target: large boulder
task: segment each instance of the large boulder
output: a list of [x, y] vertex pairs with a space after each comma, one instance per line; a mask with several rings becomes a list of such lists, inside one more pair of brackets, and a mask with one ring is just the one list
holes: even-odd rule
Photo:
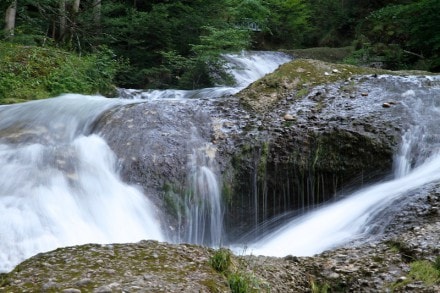
[[195, 151], [201, 149], [219, 179], [226, 208], [225, 222], [230, 239], [234, 239], [263, 222], [285, 213], [295, 211], [299, 213], [339, 196], [352, 189], [381, 178], [392, 171], [393, 158], [403, 132], [411, 122], [406, 109], [400, 102], [405, 77], [380, 77], [374, 70], [345, 65], [338, 65], [312, 60], [296, 60], [280, 67], [277, 71], [259, 80], [237, 95], [214, 99], [148, 101], [133, 104], [113, 110], [103, 117], [96, 126], [95, 130], [103, 135], [120, 160], [121, 174], [126, 181], [140, 185], [149, 197], [162, 209], [168, 211], [168, 228], [175, 229], [179, 222], [182, 199], [191, 189], [189, 177], [191, 158]]

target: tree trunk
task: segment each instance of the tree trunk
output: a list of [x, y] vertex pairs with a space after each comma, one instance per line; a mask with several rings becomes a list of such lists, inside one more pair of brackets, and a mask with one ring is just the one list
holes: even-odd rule
[[75, 15], [78, 14], [80, 5], [80, 0], [74, 0], [73, 2], [72, 11]]
[[67, 15], [66, 14], [66, 1], [64, 0], [59, 0], [59, 40], [63, 40], [66, 34]]
[[93, 18], [95, 25], [99, 27], [100, 26], [101, 18], [101, 0], [94, 0], [93, 3]]
[[6, 33], [7, 34], [11, 36], [15, 35], [14, 34], [15, 26], [16, 15], [17, 5], [17, 0], [14, 0], [8, 7], [5, 14], [5, 27], [4, 29]]

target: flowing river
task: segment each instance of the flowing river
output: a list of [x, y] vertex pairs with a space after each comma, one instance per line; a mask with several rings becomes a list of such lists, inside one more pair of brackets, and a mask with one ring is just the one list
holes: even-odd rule
[[[385, 209], [389, 208], [393, 201], [411, 196], [411, 192], [423, 187], [427, 184], [440, 181], [440, 116], [440, 87], [436, 86], [427, 88], [422, 85], [419, 79], [415, 77], [411, 78], [406, 77], [405, 82], [412, 89], [406, 90], [400, 88], [401, 84], [397, 83], [385, 93], [381, 89], [376, 92], [372, 91], [371, 95], [399, 95], [399, 99], [410, 115], [413, 124], [403, 135], [400, 148], [394, 159], [394, 179], [373, 185], [356, 192], [335, 203], [329, 204], [304, 215], [294, 219], [287, 224], [279, 228], [247, 248], [249, 253], [276, 256], [294, 255], [301, 256], [310, 256], [347, 243], [357, 238], [368, 237], [370, 231], [378, 214]], [[378, 78], [398, 81], [403, 79], [385, 75]], [[428, 81], [439, 82], [440, 78], [436, 77], [428, 77]]]
[[[117, 158], [102, 137], [92, 132], [95, 123], [107, 110], [146, 99], [179, 99], [201, 97], [217, 97], [235, 93], [253, 81], [274, 70], [281, 64], [291, 59], [286, 54], [263, 52], [251, 54], [226, 55], [232, 73], [238, 82], [236, 87], [217, 87], [209, 89], [190, 91], [150, 91], [146, 92], [129, 90], [121, 91], [121, 95], [132, 99], [107, 99], [102, 97], [68, 94], [56, 98], [0, 107], [0, 207], [0, 271], [9, 271], [20, 262], [33, 255], [60, 247], [90, 243], [110, 243], [133, 242], [143, 239], [168, 240], [161, 230], [160, 213], [138, 187], [124, 183], [118, 173]], [[194, 185], [194, 195], [198, 202], [209, 196], [210, 202], [197, 207], [193, 205], [194, 197], [184, 203], [190, 217], [189, 230], [185, 237], [177, 240], [198, 243], [219, 243], [222, 231], [222, 211], [220, 206], [219, 189], [209, 160], [195, 151], [189, 155], [190, 174]], [[207, 228], [210, 234], [205, 236]]]
[[[236, 87], [219, 87], [190, 91], [173, 90], [155, 91], [121, 90], [121, 99], [107, 99], [102, 97], [68, 94], [56, 98], [0, 107], [0, 170], [3, 175], [0, 181], [0, 271], [6, 272], [25, 259], [38, 253], [62, 247], [87, 243], [110, 243], [133, 242], [145, 239], [175, 242], [189, 242], [217, 247], [222, 244], [224, 212], [221, 196], [221, 180], [212, 143], [201, 139], [196, 130], [189, 130], [188, 145], [194, 146], [187, 154], [185, 166], [172, 166], [187, 170], [189, 186], [188, 196], [175, 203], [180, 209], [176, 212], [185, 214], [185, 222], [179, 223], [186, 231], [177, 238], [165, 233], [162, 211], [145, 195], [142, 187], [122, 181], [117, 157], [102, 134], [94, 132], [97, 122], [109, 111], [135, 103], [152, 103], [156, 100], [169, 101], [171, 106], [199, 99], [212, 99], [233, 94], [290, 60], [288, 56], [279, 53], [262, 52], [225, 56], [237, 81]], [[407, 78], [409, 90], [400, 90], [397, 84], [394, 91], [411, 114], [413, 123], [403, 137], [399, 152], [395, 156], [395, 179], [373, 185], [349, 195], [338, 201], [296, 218], [248, 246], [248, 253], [281, 256], [289, 254], [310, 255], [341, 245], [367, 234], [376, 215], [394, 201], [430, 183], [440, 180], [440, 156], [438, 152], [440, 145], [440, 88], [435, 86], [425, 90], [417, 78]], [[369, 96], [383, 94], [380, 89]], [[438, 83], [439, 77], [429, 77]], [[389, 75], [381, 78], [393, 80]]]

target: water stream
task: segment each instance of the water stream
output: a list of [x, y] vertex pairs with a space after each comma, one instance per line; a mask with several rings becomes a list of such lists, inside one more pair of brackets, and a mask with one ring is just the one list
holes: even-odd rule
[[[224, 211], [220, 194], [221, 185], [215, 159], [215, 148], [210, 142], [202, 140], [195, 130], [193, 137], [188, 137], [189, 144], [193, 146], [187, 155], [188, 191], [180, 204], [186, 222], [181, 225], [185, 230], [182, 237], [172, 238], [164, 235], [158, 209], [138, 187], [124, 183], [119, 176], [117, 158], [104, 139], [93, 131], [96, 121], [108, 110], [131, 103], [152, 102], [156, 99], [173, 101], [199, 97], [213, 98], [234, 93], [290, 59], [286, 55], [275, 53], [244, 53], [236, 56], [227, 55], [231, 70], [238, 82], [236, 87], [217, 87], [209, 89], [190, 91], [152, 91], [120, 90], [125, 99], [106, 99], [102, 97], [69, 94], [57, 98], [7, 106], [0, 106], [0, 171], [2, 175], [0, 183], [0, 271], [8, 271], [23, 260], [35, 254], [60, 247], [88, 243], [134, 242], [143, 239], [189, 242], [214, 246], [222, 246]], [[326, 206], [295, 219], [250, 246], [248, 253], [282, 256], [289, 254], [302, 255], [311, 255], [342, 244], [368, 233], [372, 219], [391, 202], [429, 183], [440, 180], [440, 128], [440, 105], [438, 90], [430, 92], [409, 78], [410, 87], [414, 89], [402, 91], [397, 84], [395, 90], [402, 98], [402, 102], [412, 115], [413, 124], [404, 135], [400, 150], [395, 157], [395, 179], [377, 184], [357, 192], [336, 203]], [[383, 94], [379, 88], [376, 93], [372, 92], [370, 96]]]
[[198, 149], [195, 149], [189, 156], [188, 164], [190, 188], [185, 197], [183, 206], [186, 220], [186, 229], [182, 243], [183, 242], [202, 244], [217, 247], [221, 246], [221, 240], [223, 233], [223, 217], [224, 213], [222, 205], [219, 182], [216, 172], [215, 153], [215, 149], [211, 144], [207, 143]]
[[90, 243], [132, 242], [147, 238], [151, 239], [164, 240], [154, 208], [145, 196], [136, 188], [123, 183], [116, 172], [116, 157], [102, 138], [90, 133], [93, 122], [101, 113], [110, 108], [125, 103], [118, 100], [108, 100], [102, 97], [74, 95], [66, 95], [58, 98], [0, 107], [0, 171], [2, 175], [0, 184], [0, 271], [8, 271], [20, 261], [37, 253], [65, 246]]
[[[413, 123], [403, 135], [400, 148], [394, 159], [394, 179], [376, 184], [346, 196], [338, 202], [326, 205], [314, 211], [294, 219], [287, 224], [279, 228], [255, 243], [247, 247], [247, 253], [277, 256], [293, 255], [302, 256], [309, 256], [346, 244], [351, 241], [368, 235], [374, 224], [375, 217], [383, 210], [389, 208], [392, 202], [402, 197], [409, 196], [416, 190], [427, 184], [440, 181], [440, 117], [440, 87], [434, 87], [429, 89], [422, 86], [417, 78], [406, 78], [405, 82], [410, 84], [413, 89], [409, 90], [400, 89], [401, 84], [385, 92], [381, 88], [377, 93], [373, 92], [369, 95], [381, 95], [394, 93], [401, 96], [401, 102], [411, 115]], [[387, 76], [380, 77], [392, 81], [395, 77]]]
[[[222, 87], [193, 91], [140, 91], [128, 90], [120, 92], [126, 99], [108, 99], [98, 96], [88, 96], [69, 94], [56, 98], [0, 107], [0, 215], [0, 272], [9, 271], [20, 262], [33, 255], [60, 247], [90, 243], [136, 242], [142, 239], [171, 240], [164, 236], [157, 209], [137, 187], [124, 183], [118, 173], [117, 158], [103, 138], [93, 132], [94, 124], [107, 110], [130, 103], [140, 103], [139, 99], [177, 99], [203, 96], [211, 98], [234, 93], [290, 59], [286, 54], [261, 52], [225, 56], [229, 62], [231, 72], [237, 79], [237, 87]], [[180, 241], [219, 246], [223, 231], [223, 211], [221, 207], [220, 188], [213, 160], [215, 152], [211, 151], [209, 142], [197, 141], [192, 152], [188, 154], [188, 163], [190, 190], [183, 204], [187, 218], [185, 235]]]

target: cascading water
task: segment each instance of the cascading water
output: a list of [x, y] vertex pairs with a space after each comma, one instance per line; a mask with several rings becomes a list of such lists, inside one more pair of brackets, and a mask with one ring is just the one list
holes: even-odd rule
[[116, 158], [104, 140], [96, 135], [88, 135], [94, 120], [105, 110], [123, 103], [121, 101], [89, 96], [67, 95], [59, 98], [0, 107], [0, 162], [0, 171], [3, 175], [0, 182], [0, 271], [8, 271], [20, 261], [37, 253], [63, 246], [90, 243], [137, 242], [143, 238], [163, 240], [159, 223], [155, 216], [154, 207], [139, 190], [122, 182], [116, 172]]
[[[117, 173], [117, 159], [102, 137], [92, 133], [96, 122], [106, 110], [132, 102], [120, 99], [106, 99], [102, 97], [69, 94], [57, 98], [7, 106], [0, 106], [0, 170], [3, 175], [0, 186], [0, 271], [9, 271], [21, 261], [37, 253], [60, 247], [88, 243], [132, 242], [144, 239], [170, 240], [163, 236], [155, 208], [145, 195], [136, 188], [122, 182]], [[217, 246], [221, 244], [223, 211], [221, 207], [220, 190], [208, 142], [199, 142], [194, 148], [194, 153], [189, 154], [189, 171], [190, 191], [184, 202], [185, 213], [189, 215], [184, 238], [180, 240]], [[247, 84], [274, 70], [281, 64], [290, 60], [289, 56], [279, 53], [263, 53], [253, 52], [237, 56], [227, 55], [227, 59], [232, 63], [238, 61], [231, 71], [238, 79], [238, 87], [220, 87], [197, 91], [176, 91], [172, 90], [156, 92], [160, 98], [193, 97], [216, 97], [237, 92]], [[121, 93], [126, 97], [151, 99], [152, 92], [142, 92], [127, 90]]]
[[267, 74], [274, 71], [278, 66], [293, 59], [288, 55], [283, 53], [269, 52], [243, 52], [240, 54], [225, 54], [223, 57], [227, 63], [225, 66], [228, 72], [234, 77], [236, 84], [233, 86], [220, 86], [209, 88], [194, 90], [152, 90], [146, 91], [121, 89], [120, 93], [122, 97], [134, 99], [146, 99], [150, 100], [161, 99], [214, 98], [235, 94], [253, 82]]
[[[390, 205], [394, 201], [417, 190], [427, 184], [440, 181], [440, 130], [438, 126], [440, 122], [440, 87], [432, 87], [428, 89], [421, 86], [417, 78], [407, 78], [414, 89], [400, 92], [402, 103], [412, 115], [413, 124], [403, 136], [401, 147], [395, 158], [395, 179], [387, 182], [377, 184], [359, 191], [340, 201], [323, 207], [293, 220], [286, 225], [276, 230], [248, 248], [249, 253], [277, 256], [284, 256], [290, 254], [301, 256], [309, 256], [338, 246], [367, 235], [373, 226], [375, 216]], [[400, 78], [388, 76], [381, 76], [390, 80]], [[395, 94], [399, 94], [399, 86], [394, 89]], [[380, 91], [372, 94], [383, 95], [384, 93]], [[433, 77], [438, 82], [440, 78]]]
[[210, 143], [196, 150], [189, 156], [188, 168], [189, 166], [189, 176], [188, 180], [190, 185], [184, 200], [184, 210], [187, 222], [184, 237], [185, 242], [201, 244], [217, 247], [221, 245], [221, 238], [223, 234], [223, 213], [220, 190], [219, 184], [215, 172], [215, 149]]
[[[178, 212], [180, 230], [181, 236], [172, 238], [181, 241], [218, 247], [222, 243], [223, 227], [223, 212], [219, 180], [216, 174], [213, 147], [210, 143], [202, 140], [194, 131], [190, 142], [192, 146], [192, 152], [189, 156], [188, 163], [188, 189], [182, 201], [177, 194], [172, 198], [180, 208]], [[144, 91], [124, 89], [120, 91], [124, 98], [153, 101], [166, 103], [168, 99], [172, 102], [199, 98], [210, 99], [235, 94], [256, 80], [273, 71], [282, 64], [293, 59], [288, 55], [283, 53], [269, 52], [243, 52], [239, 54], [225, 54], [226, 68], [236, 81], [235, 87], [221, 86], [196, 90], [156, 90]]]

